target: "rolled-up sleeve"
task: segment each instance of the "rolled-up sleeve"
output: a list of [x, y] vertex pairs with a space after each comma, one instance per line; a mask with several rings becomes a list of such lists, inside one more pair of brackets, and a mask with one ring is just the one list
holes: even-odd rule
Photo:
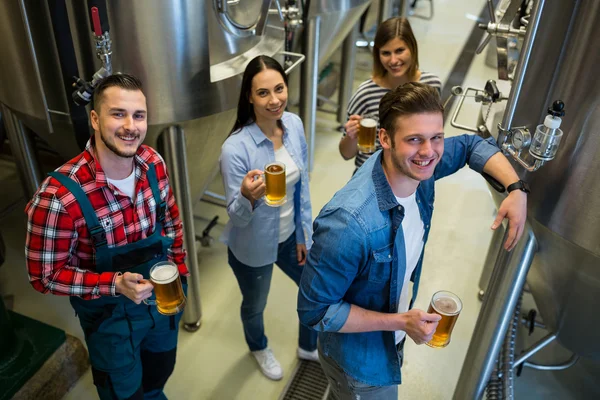
[[439, 164], [437, 166], [434, 175], [436, 180], [452, 174], [468, 164], [471, 169], [479, 173], [483, 172], [483, 167], [488, 160], [495, 154], [500, 151], [492, 137], [485, 140], [478, 136], [466, 134], [449, 138], [444, 140], [444, 153]]
[[299, 287], [298, 302], [298, 313], [300, 321], [314, 330], [334, 332], [339, 331], [345, 324], [349, 314], [351, 306], [344, 298], [362, 265], [367, 262], [368, 256], [366, 238], [360, 226], [353, 216], [343, 209], [323, 209], [314, 224], [313, 244], [308, 256]]
[[249, 200], [241, 194], [241, 185], [244, 178], [250, 169], [246, 162], [247, 157], [241, 157], [240, 150], [236, 150], [235, 147], [226, 143], [223, 147], [220, 159], [220, 167], [227, 200], [227, 212], [234, 226], [244, 227], [252, 220], [253, 208]]

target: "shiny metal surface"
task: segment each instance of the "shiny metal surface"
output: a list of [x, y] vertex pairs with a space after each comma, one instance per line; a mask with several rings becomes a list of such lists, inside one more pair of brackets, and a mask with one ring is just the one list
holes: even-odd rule
[[28, 199], [33, 197], [42, 180], [42, 176], [41, 171], [34, 153], [30, 135], [31, 133], [11, 110], [5, 105], [0, 103], [0, 109], [2, 116], [0, 124], [3, 120], [6, 128], [6, 134], [10, 144], [12, 153], [15, 158], [18, 165], [23, 167], [18, 169], [24, 193]]
[[340, 86], [338, 90], [338, 102], [337, 119], [341, 124], [345, 124], [347, 120], [347, 109], [353, 90], [354, 74], [356, 54], [356, 45], [355, 45], [358, 34], [358, 22], [347, 36], [342, 45], [342, 51], [341, 60], [343, 60], [340, 67], [341, 71], [340, 78]]
[[52, 130], [48, 113], [49, 108], [42, 83], [42, 76], [40, 70], [40, 58], [33, 41], [35, 33], [40, 30], [38, 25], [46, 22], [43, 18], [44, 6], [39, 4], [35, 5], [42, 12], [33, 17], [37, 20], [32, 24], [27, 12], [34, 6], [31, 1], [1, 0], [0, 5], [0, 54], [2, 54], [2, 61], [0, 67], [0, 101], [10, 107], [17, 115], [28, 116], [34, 121], [32, 124], [46, 131]]
[[455, 400], [474, 399], [481, 399], [494, 367], [517, 302], [520, 297], [528, 272], [537, 249], [537, 241], [530, 226], [526, 225], [523, 237], [512, 251], [508, 252], [502, 248], [498, 254], [492, 275], [474, 331], [453, 397]]
[[[173, 125], [165, 129], [159, 136], [159, 148], [165, 159], [169, 173], [170, 182], [181, 213], [184, 233], [184, 247], [189, 256], [186, 261], [190, 271], [199, 271], [193, 215], [191, 196], [189, 192], [190, 188], [190, 183], [186, 149], [186, 133], [180, 126]], [[197, 273], [191, 273], [188, 278], [188, 299], [182, 319], [184, 326], [187, 330], [194, 331], [200, 327], [202, 316], [202, 309], [200, 299], [200, 279]]]
[[318, 47], [317, 45], [320, 41], [320, 32], [322, 24], [321, 17], [317, 16], [308, 21], [303, 33], [305, 44], [304, 51], [306, 59], [301, 68], [301, 81], [302, 85], [300, 95], [300, 116], [304, 124], [308, 149], [308, 170], [312, 171], [314, 163], [315, 129], [316, 121], [317, 94], [318, 82]]
[[503, 122], [503, 127], [526, 126], [532, 129], [543, 120], [548, 106], [556, 99], [565, 101], [567, 112], [562, 127], [564, 137], [555, 159], [532, 174], [519, 167], [515, 167], [522, 178], [529, 182], [532, 189], [529, 199], [529, 218], [540, 243], [540, 251], [534, 260], [528, 281], [543, 319], [551, 331], [557, 332], [557, 340], [564, 346], [580, 355], [600, 360], [600, 344], [595, 333], [600, 329], [600, 319], [581, 318], [582, 311], [600, 309], [600, 181], [596, 178], [600, 172], [600, 138], [597, 133], [600, 126], [600, 83], [597, 79], [596, 67], [600, 61], [600, 2], [590, 0], [547, 2], [540, 16], [537, 37], [534, 43], [525, 42], [531, 49], [529, 62], [519, 64], [517, 73], [523, 84], [519, 87], [513, 86]]

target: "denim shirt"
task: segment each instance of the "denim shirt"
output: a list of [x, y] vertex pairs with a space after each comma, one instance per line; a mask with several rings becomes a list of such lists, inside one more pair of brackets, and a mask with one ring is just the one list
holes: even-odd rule
[[[264, 170], [266, 164], [275, 160], [274, 144], [265, 136], [255, 122], [228, 137], [222, 147], [220, 166], [225, 190], [229, 220], [221, 238], [228, 246], [238, 260], [247, 265], [257, 267], [276, 262], [279, 237], [279, 218], [280, 208], [266, 205], [263, 198], [255, 201], [253, 206], [240, 192], [242, 181], [248, 172], [254, 169]], [[297, 244], [306, 244], [308, 249], [312, 241], [312, 213], [310, 200], [307, 161], [307, 146], [302, 122], [298, 116], [285, 111], [281, 119], [283, 127], [283, 144], [300, 171], [300, 179], [295, 188], [294, 198], [286, 201], [293, 201], [296, 240]]]
[[[382, 168], [382, 152], [378, 151], [366, 161], [347, 185], [339, 191], [321, 211], [314, 223], [314, 242], [306, 263], [300, 283], [298, 299], [298, 312], [301, 322], [318, 331], [321, 350], [336, 361], [348, 375], [362, 383], [379, 386], [401, 383], [400, 362], [395, 344], [394, 331], [377, 331], [361, 333], [338, 333], [346, 322], [352, 304], [366, 309], [383, 313], [397, 313], [398, 302], [402, 287], [406, 268], [405, 241], [402, 228], [403, 209], [397, 202]], [[445, 139], [445, 151], [431, 178], [420, 183], [416, 192], [417, 203], [425, 231], [423, 239], [425, 245], [428, 238], [433, 210], [435, 180], [454, 173], [468, 163], [472, 170], [481, 172], [488, 159], [498, 151], [492, 139], [488, 142], [472, 134]], [[414, 283], [411, 304], [411, 308], [417, 295], [423, 260], [423, 250], [411, 279]]]

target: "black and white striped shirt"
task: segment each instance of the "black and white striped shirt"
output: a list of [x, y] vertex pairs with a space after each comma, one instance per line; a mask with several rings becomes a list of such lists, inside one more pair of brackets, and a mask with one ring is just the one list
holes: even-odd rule
[[[391, 90], [377, 85], [371, 78], [361, 84], [350, 100], [348, 107], [348, 117], [351, 115], [359, 115], [363, 117], [368, 117], [373, 118], [379, 121], [378, 115], [380, 99]], [[421, 72], [421, 76], [419, 82], [424, 83], [436, 88], [441, 96], [441, 81], [436, 75], [426, 72]], [[372, 153], [366, 153], [358, 152], [355, 158], [355, 165], [357, 169], [369, 158]], [[377, 135], [376, 140], [376, 150], [382, 149]], [[347, 133], [343, 131], [343, 137]]]

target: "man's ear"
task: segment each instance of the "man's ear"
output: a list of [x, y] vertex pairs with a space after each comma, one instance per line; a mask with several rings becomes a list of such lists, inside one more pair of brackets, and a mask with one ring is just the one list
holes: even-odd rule
[[96, 111], [92, 109], [90, 113], [90, 119], [92, 127], [95, 130], [93, 131], [98, 131], [100, 130], [99, 123], [99, 116]]
[[381, 143], [382, 148], [387, 149], [391, 149], [392, 145], [391, 144], [391, 139], [388, 131], [384, 128], [380, 128], [378, 133], [379, 137], [380, 145]]

